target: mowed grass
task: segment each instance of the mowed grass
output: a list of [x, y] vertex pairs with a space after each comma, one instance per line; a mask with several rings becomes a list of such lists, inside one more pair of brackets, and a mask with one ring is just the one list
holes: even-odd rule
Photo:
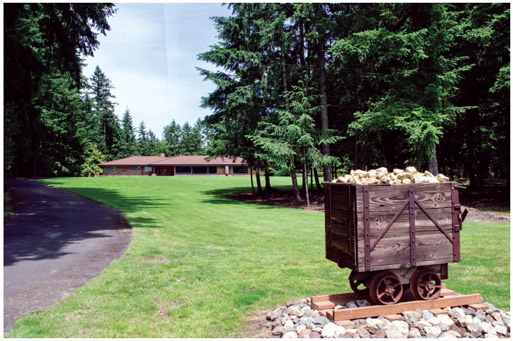
[[[249, 204], [223, 198], [223, 194], [250, 190], [248, 177], [183, 176], [179, 177], [130, 177], [74, 178], [46, 180], [47, 184], [66, 189], [91, 199], [122, 210], [133, 227], [133, 240], [125, 255], [116, 261], [99, 276], [56, 305], [43, 311], [28, 314], [16, 324], [9, 337], [169, 337], [176, 338], [241, 336], [245, 326], [244, 322], [253, 311], [317, 294], [349, 292], [348, 269], [340, 270], [336, 264], [325, 259], [324, 240], [324, 213]], [[450, 265], [448, 286], [462, 293], [481, 293], [487, 302], [509, 310], [509, 224], [464, 224], [462, 235], [462, 263]], [[288, 186], [290, 179], [276, 177], [271, 180], [274, 186]]]

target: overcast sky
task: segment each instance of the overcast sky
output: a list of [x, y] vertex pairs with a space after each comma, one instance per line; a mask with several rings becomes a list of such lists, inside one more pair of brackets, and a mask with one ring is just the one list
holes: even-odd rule
[[228, 16], [232, 11], [219, 3], [186, 4], [168, 3], [139, 4], [135, 3], [117, 3], [117, 14], [109, 18], [111, 29], [106, 36], [99, 35], [100, 45], [94, 56], [86, 59], [87, 66], [83, 69], [85, 76], [90, 78], [96, 66], [100, 67], [113, 84], [113, 93], [116, 97], [116, 114], [121, 119], [124, 112], [129, 108], [136, 128], [144, 120], [147, 129], [151, 129], [159, 139], [162, 138], [162, 129], [174, 119], [181, 125], [187, 121], [191, 124], [211, 113], [209, 109], [200, 108], [201, 97], [206, 96], [215, 88], [212, 82], [204, 81], [195, 67], [214, 69], [213, 65], [198, 60], [197, 55], [208, 50], [209, 46], [217, 42], [217, 32], [210, 17], [215, 16]]

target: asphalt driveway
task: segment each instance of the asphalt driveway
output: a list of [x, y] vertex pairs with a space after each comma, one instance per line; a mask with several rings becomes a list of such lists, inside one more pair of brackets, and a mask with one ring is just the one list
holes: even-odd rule
[[9, 179], [4, 182], [13, 199], [15, 214], [4, 221], [4, 332], [10, 331], [18, 318], [28, 312], [42, 309], [53, 305], [98, 275], [116, 259], [124, 254], [131, 240], [131, 229], [123, 217], [120, 211], [101, 205], [65, 191], [42, 185], [32, 179]]

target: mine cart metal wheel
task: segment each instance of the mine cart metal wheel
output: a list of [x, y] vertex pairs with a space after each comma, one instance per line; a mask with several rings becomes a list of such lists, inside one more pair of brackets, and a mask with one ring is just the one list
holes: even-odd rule
[[393, 273], [389, 271], [384, 271], [377, 274], [372, 280], [370, 286], [370, 297], [374, 304], [381, 304], [388, 305], [397, 303], [401, 299], [403, 292], [403, 288], [400, 279]]
[[362, 275], [354, 270], [353, 269], [349, 277], [350, 286], [354, 293], [361, 296], [369, 296], [368, 277], [369, 276], [362, 278]]
[[417, 270], [411, 278], [410, 283], [411, 292], [415, 299], [420, 300], [432, 300], [437, 298], [440, 296], [442, 285], [440, 276], [434, 271], [430, 269], [426, 268], [422, 268]]

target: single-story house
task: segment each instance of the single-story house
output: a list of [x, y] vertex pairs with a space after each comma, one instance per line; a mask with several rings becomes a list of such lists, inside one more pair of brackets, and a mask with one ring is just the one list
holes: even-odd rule
[[166, 157], [163, 153], [159, 156], [134, 156], [102, 163], [98, 165], [103, 169], [104, 176], [152, 175], [163, 176], [186, 175], [229, 175], [248, 174], [248, 168], [242, 158], [238, 157], [216, 157], [207, 161], [208, 156], [184, 156]]

